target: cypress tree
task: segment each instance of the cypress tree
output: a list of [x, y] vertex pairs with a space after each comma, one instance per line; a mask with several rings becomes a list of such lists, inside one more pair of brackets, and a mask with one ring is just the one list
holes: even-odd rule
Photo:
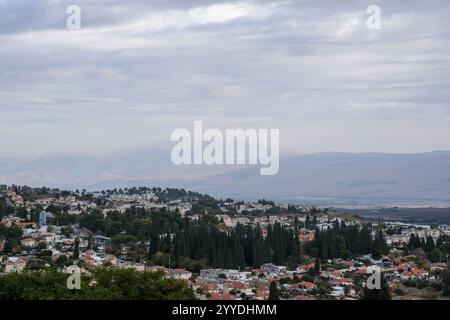
[[78, 258], [79, 260], [79, 246], [80, 240], [78, 237], [75, 239], [73, 255], [73, 259], [77, 260]]
[[278, 284], [274, 281], [273, 280], [270, 284], [269, 291], [269, 295], [268, 300], [280, 300], [280, 294], [277, 285]]

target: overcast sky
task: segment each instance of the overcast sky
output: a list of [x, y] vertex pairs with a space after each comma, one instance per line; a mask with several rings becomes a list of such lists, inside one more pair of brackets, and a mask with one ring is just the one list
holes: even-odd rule
[[[232, 128], [280, 128], [282, 153], [306, 153], [324, 151], [367, 152], [417, 152], [450, 148], [450, 1], [406, 1], [230, 1], [158, 0], [153, 1], [81, 0], [0, 0], [0, 157], [41, 154], [51, 152], [101, 153], [124, 149], [143, 148], [171, 148], [170, 133], [180, 127], [192, 128], [193, 120], [203, 120], [205, 127]], [[66, 29], [66, 9], [71, 3], [81, 6], [82, 30], [76, 31]], [[366, 9], [371, 3], [381, 7], [381, 30], [368, 30]]]

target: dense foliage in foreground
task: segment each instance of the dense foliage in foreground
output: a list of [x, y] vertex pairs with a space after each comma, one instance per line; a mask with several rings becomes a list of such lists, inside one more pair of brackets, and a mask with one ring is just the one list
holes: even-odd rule
[[42, 271], [28, 271], [20, 273], [13, 273], [0, 277], [0, 300], [185, 300], [194, 298], [192, 290], [184, 281], [164, 278], [161, 272], [139, 272], [132, 269], [123, 269], [101, 268], [94, 270], [91, 275], [81, 275], [81, 290], [68, 290], [66, 283], [69, 275], [50, 268]]

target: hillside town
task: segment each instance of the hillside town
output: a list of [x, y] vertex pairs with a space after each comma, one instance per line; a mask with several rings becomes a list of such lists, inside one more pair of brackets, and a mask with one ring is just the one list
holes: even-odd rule
[[[391, 221], [368, 221], [358, 216], [345, 214], [345, 210], [309, 206], [276, 204], [271, 201], [243, 202], [230, 199], [220, 200], [181, 189], [137, 188], [89, 192], [85, 190], [63, 191], [57, 189], [10, 186], [2, 185], [0, 189], [0, 275], [55, 268], [70, 275], [75, 267], [81, 268], [81, 273], [89, 273], [92, 268], [106, 267], [136, 270], [140, 272], [162, 272], [165, 277], [185, 281], [192, 289], [197, 300], [258, 300], [277, 299], [296, 300], [341, 299], [352, 300], [363, 299], [367, 291], [367, 279], [377, 270], [381, 271], [385, 288], [393, 299], [445, 299], [449, 292], [446, 276], [450, 250], [450, 227], [446, 225], [432, 225]], [[273, 251], [259, 260], [253, 256], [247, 259], [248, 252], [245, 246], [236, 252], [243, 252], [244, 257], [235, 264], [233, 258], [218, 259], [220, 248], [214, 248], [214, 258], [202, 259], [191, 252], [180, 254], [179, 243], [175, 240], [179, 235], [174, 232], [160, 234], [156, 237], [139, 236], [141, 227], [153, 228], [160, 216], [174, 217], [185, 224], [206, 221], [224, 235], [257, 230], [254, 247], [274, 237], [277, 228], [295, 237], [292, 243], [298, 244], [281, 259]], [[360, 230], [362, 236], [366, 231], [370, 247], [367, 251], [352, 248], [353, 241], [348, 239], [351, 230]], [[119, 225], [120, 217], [129, 214], [145, 217], [137, 226]], [[103, 219], [117, 219], [103, 227], [100, 223]], [[250, 248], [250, 255], [260, 249]], [[286, 239], [287, 246], [292, 247], [291, 241]], [[165, 248], [166, 239], [171, 243]], [[160, 241], [157, 249], [151, 249]]]

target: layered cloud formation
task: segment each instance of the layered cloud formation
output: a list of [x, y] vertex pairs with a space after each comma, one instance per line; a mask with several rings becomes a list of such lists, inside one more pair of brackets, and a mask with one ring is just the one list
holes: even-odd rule
[[[368, 1], [221, 1], [167, 0], [143, 1], [81, 0], [77, 1], [53, 0], [0, 0], [0, 156], [32, 155], [58, 151], [94, 154], [141, 146], [170, 148], [170, 132], [179, 127], [190, 128], [194, 120], [202, 120], [207, 127], [228, 128], [281, 128], [281, 153], [299, 153], [335, 150], [352, 152], [373, 151], [396, 152], [415, 152], [450, 148], [450, 3], [446, 1], [376, 1], [382, 13], [382, 30], [369, 30], [366, 25]], [[66, 29], [66, 8], [74, 3], [82, 9], [82, 30], [73, 31]]]

